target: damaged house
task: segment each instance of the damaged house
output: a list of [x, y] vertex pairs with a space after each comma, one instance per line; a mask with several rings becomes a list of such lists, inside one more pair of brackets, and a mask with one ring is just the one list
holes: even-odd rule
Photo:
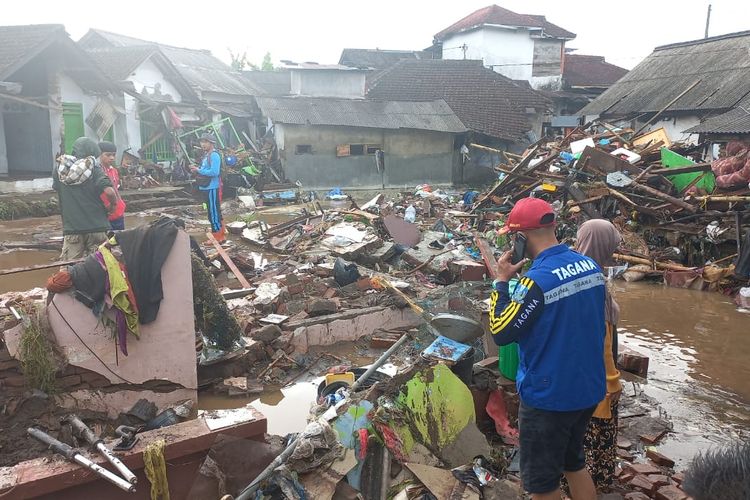
[[[657, 47], [650, 55], [626, 75], [581, 111], [588, 119], [598, 116], [612, 122], [620, 121], [636, 129], [652, 130], [664, 128], [670, 139], [696, 142], [700, 133], [704, 133], [714, 127], [712, 118], [739, 108], [742, 100], [750, 93], [750, 31], [745, 31]], [[707, 128], [700, 127], [703, 121], [707, 121]], [[719, 127], [714, 130], [718, 132], [723, 129]], [[727, 117], [731, 122], [733, 115]]]
[[[273, 127], [277, 144], [286, 174], [291, 179], [300, 180], [306, 188], [358, 187], [362, 188], [405, 187], [422, 183], [449, 184], [454, 181], [454, 139], [467, 129], [443, 100], [419, 102], [387, 101], [322, 97], [291, 96], [287, 97], [257, 97], [258, 105]], [[377, 161], [379, 151], [383, 151], [382, 162]]]
[[5, 26], [0, 28], [0, 176], [17, 178], [49, 178], [55, 156], [63, 152], [69, 152], [75, 139], [84, 134], [101, 138], [110, 137], [124, 126], [124, 118], [114, 99], [116, 92], [96, 65], [70, 38], [62, 25], [49, 25]]
[[[443, 99], [471, 133], [467, 141], [481, 144], [508, 151], [520, 151], [540, 137], [544, 117], [550, 106], [550, 101], [545, 97], [525, 84], [518, 83], [485, 67], [480, 60], [402, 60], [385, 70], [372, 75], [368, 81], [368, 99], [424, 101]], [[487, 181], [496, 176], [492, 169], [499, 161], [499, 155], [473, 150], [469, 161], [463, 156], [454, 178], [455, 183], [467, 183]]]
[[[261, 92], [242, 77], [242, 73], [234, 71], [208, 51], [170, 46], [91, 28], [78, 43], [87, 51], [92, 53], [120, 48], [125, 48], [146, 50], [148, 48], [159, 53], [171, 66], [180, 79], [187, 84], [203, 109], [197, 113], [178, 107], [172, 108], [172, 112], [162, 120], [160, 129], [150, 129], [141, 134], [140, 140], [142, 155], [149, 158], [156, 156], [159, 161], [173, 160], [177, 150], [174, 144], [168, 137], [168, 132], [184, 123], [212, 121], [223, 118], [230, 118], [233, 127], [240, 133], [245, 131], [253, 136], [254, 131], [249, 120], [257, 114], [252, 95], [257, 95]], [[233, 135], [229, 130], [221, 130], [225, 143], [231, 143]], [[155, 87], [159, 80], [155, 74], [151, 80], [143, 82], [146, 86]], [[151, 107], [147, 104], [143, 107]]]
[[363, 69], [381, 70], [387, 68], [403, 59], [410, 59], [414, 60], [425, 59], [434, 59], [432, 51], [392, 50], [344, 48], [340, 57], [339, 64], [341, 65]]

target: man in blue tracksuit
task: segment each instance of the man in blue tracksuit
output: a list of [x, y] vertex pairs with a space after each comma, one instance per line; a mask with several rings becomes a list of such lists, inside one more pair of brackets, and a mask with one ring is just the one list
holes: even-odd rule
[[512, 252], [506, 252], [498, 262], [498, 274], [491, 297], [490, 328], [496, 343], [502, 345], [517, 341], [519, 345], [519, 366], [517, 374], [517, 386], [521, 401], [519, 415], [521, 474], [525, 489], [531, 493], [533, 499], [560, 499], [559, 482], [562, 473], [567, 478], [573, 500], [594, 500], [597, 494], [585, 464], [583, 439], [591, 415], [606, 393], [605, 374], [603, 359], [605, 320], [604, 316], [605, 280], [597, 264], [591, 259], [575, 252], [558, 242], [555, 235], [555, 217], [552, 207], [541, 199], [527, 198], [519, 201], [510, 213], [503, 231], [510, 233], [514, 243], [521, 233], [527, 240], [525, 255], [533, 260], [531, 267], [510, 292], [508, 283], [521, 269], [525, 260], [513, 265], [511, 261]]
[[211, 228], [214, 237], [218, 242], [223, 243], [226, 238], [221, 209], [221, 183], [220, 179], [221, 171], [221, 156], [215, 149], [215, 145], [216, 141], [213, 135], [205, 133], [200, 136], [200, 143], [201, 149], [205, 152], [199, 168], [195, 166], [191, 167], [192, 172], [208, 182], [198, 186], [204, 197], [204, 203], [206, 207]]

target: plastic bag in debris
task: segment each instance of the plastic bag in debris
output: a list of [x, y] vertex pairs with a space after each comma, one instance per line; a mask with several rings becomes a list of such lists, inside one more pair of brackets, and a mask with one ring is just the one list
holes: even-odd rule
[[288, 465], [291, 469], [300, 473], [315, 469], [323, 464], [326, 464], [343, 455], [344, 448], [337, 438], [337, 434], [325, 420], [318, 420], [308, 424], [298, 438], [298, 443], [288, 461]]
[[341, 258], [337, 258], [334, 264], [333, 275], [334, 273], [334, 278], [337, 284], [342, 287], [351, 284], [358, 280], [361, 276], [356, 265], [352, 263], [347, 262]]
[[339, 200], [348, 199], [347, 195], [345, 195], [341, 189], [337, 187], [328, 192], [327, 196], [326, 197], [331, 200]]
[[410, 223], [414, 223], [416, 219], [416, 210], [413, 205], [410, 205], [406, 208], [404, 218], [405, 221]]
[[713, 221], [707, 225], [706, 229], [706, 233], [709, 241], [713, 243], [717, 243], [721, 242], [721, 236], [730, 228], [721, 228], [719, 221]]

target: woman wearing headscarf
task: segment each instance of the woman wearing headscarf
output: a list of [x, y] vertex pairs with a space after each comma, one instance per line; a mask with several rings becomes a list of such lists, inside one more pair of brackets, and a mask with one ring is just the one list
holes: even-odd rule
[[[604, 360], [606, 372], [607, 394], [597, 407], [591, 419], [584, 442], [587, 465], [598, 491], [606, 492], [613, 486], [616, 457], [617, 424], [618, 416], [618, 402], [621, 391], [620, 374], [616, 366], [617, 348], [616, 326], [619, 319], [619, 307], [611, 295], [611, 290], [607, 287], [605, 299], [605, 322], [606, 326]], [[601, 219], [593, 219], [586, 222], [579, 227], [577, 234], [576, 251], [593, 259], [602, 268], [612, 265], [612, 256], [619, 246], [622, 239], [618, 230], [611, 222]]]

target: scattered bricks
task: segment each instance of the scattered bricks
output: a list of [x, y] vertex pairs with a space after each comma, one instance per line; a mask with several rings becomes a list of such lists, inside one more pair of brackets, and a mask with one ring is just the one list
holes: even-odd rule
[[290, 331], [286, 333], [284, 333], [278, 337], [272, 342], [272, 346], [277, 349], [285, 349], [291, 342], [293, 335]]
[[312, 317], [333, 314], [337, 312], [338, 308], [337, 304], [333, 300], [325, 299], [313, 299], [308, 302], [306, 309], [307, 313]]
[[10, 354], [7, 348], [2, 347], [1, 349], [0, 347], [0, 361], [7, 361], [15, 359], [10, 355]]
[[323, 296], [324, 292], [325, 294], [329, 288], [325, 283], [320, 282], [316, 282], [313, 286], [314, 290], [316, 296]]
[[330, 299], [336, 296], [337, 294], [337, 290], [333, 288], [328, 288], [323, 295], [323, 298]]
[[656, 490], [656, 486], [651, 482], [647, 476], [641, 474], [637, 474], [629, 481], [629, 485], [636, 490], [649, 494]]
[[641, 492], [630, 492], [625, 495], [624, 499], [627, 500], [650, 500], [649, 496]]
[[683, 483], [684, 479], [684, 473], [680, 472], [679, 472], [672, 475], [671, 478], [675, 482], [680, 485]]
[[275, 340], [282, 335], [282, 330], [276, 325], [271, 324], [264, 327], [256, 331], [251, 334], [251, 338], [258, 341], [262, 342], [265, 344], [271, 344]]
[[7, 377], [2, 380], [2, 385], [5, 387], [15, 387], [19, 388], [21, 387], [25, 387], [26, 383], [26, 378], [22, 375], [16, 375]]
[[619, 493], [608, 493], [601, 495], [598, 500], [623, 500], [623, 496]]
[[286, 287], [289, 294], [293, 296], [299, 295], [303, 294], [304, 290], [304, 284], [300, 282], [299, 282], [288, 285], [287, 287]]
[[371, 348], [381, 348], [386, 349], [390, 347], [396, 343], [404, 334], [404, 332], [397, 333], [393, 332], [381, 332], [383, 331], [374, 333], [370, 343]]
[[56, 383], [57, 387], [62, 388], [69, 388], [81, 384], [82, 380], [81, 375], [75, 374], [77, 375], [70, 375], [62, 377], [56, 379]]
[[19, 361], [14, 359], [9, 359], [11, 360], [6, 360], [0, 361], [0, 371], [11, 370], [16, 370], [20, 369], [20, 363]]
[[294, 274], [287, 274], [284, 278], [284, 283], [287, 287], [295, 284], [300, 283], [300, 281], [298, 277]]
[[666, 486], [671, 484], [669, 479], [666, 475], [658, 474], [653, 474], [648, 476], [649, 480], [657, 487], [655, 488], [661, 488], [662, 486]]
[[356, 285], [359, 291], [366, 291], [372, 289], [372, 283], [370, 278], [368, 277], [363, 277], [358, 280], [357, 279]]
[[655, 463], [660, 466], [671, 468], [675, 466], [675, 461], [658, 452], [654, 450], [648, 449], [646, 452], [646, 456], [650, 459]]
[[632, 350], [625, 348], [620, 348], [618, 356], [618, 364], [621, 369], [637, 375], [643, 378], [647, 378], [649, 363], [649, 358]]
[[667, 485], [669, 486], [664, 486], [658, 489], [654, 498], [657, 500], [687, 500], [689, 497], [681, 490], [675, 486], [671, 485]]
[[484, 359], [481, 361], [475, 364], [481, 367], [486, 368], [497, 368], [498, 366], [498, 358], [497, 356], [493, 356]]
[[285, 315], [287, 315], [288, 310], [287, 307], [287, 303], [285, 302], [281, 302], [276, 309], [276, 314]]
[[314, 274], [317, 276], [322, 277], [328, 277], [332, 276], [333, 272], [333, 270], [325, 267], [316, 266], [314, 270]]
[[301, 312], [305, 311], [306, 307], [306, 304], [304, 300], [296, 300], [285, 303], [286, 309], [286, 315], [293, 316], [297, 315]]
[[626, 450], [619, 448], [617, 450], [617, 455], [619, 459], [625, 460], [629, 462], [633, 462], [634, 458], [632, 454], [631, 454]]
[[644, 475], [655, 474], [660, 474], [663, 472], [659, 468], [652, 464], [648, 463], [634, 463], [626, 465], [626, 470], [632, 471], [636, 474]]
[[617, 478], [618, 482], [621, 484], [628, 484], [630, 480], [632, 480], [635, 475], [632, 471], [622, 471], [622, 472]]
[[645, 443], [649, 445], [653, 445], [659, 442], [667, 432], [666, 430], [656, 434], [647, 434], [639, 435], [639, 438]]
[[617, 440], [617, 447], [625, 450], [629, 450], [633, 447], [633, 443], [629, 440], [628, 439], [618, 435]]

